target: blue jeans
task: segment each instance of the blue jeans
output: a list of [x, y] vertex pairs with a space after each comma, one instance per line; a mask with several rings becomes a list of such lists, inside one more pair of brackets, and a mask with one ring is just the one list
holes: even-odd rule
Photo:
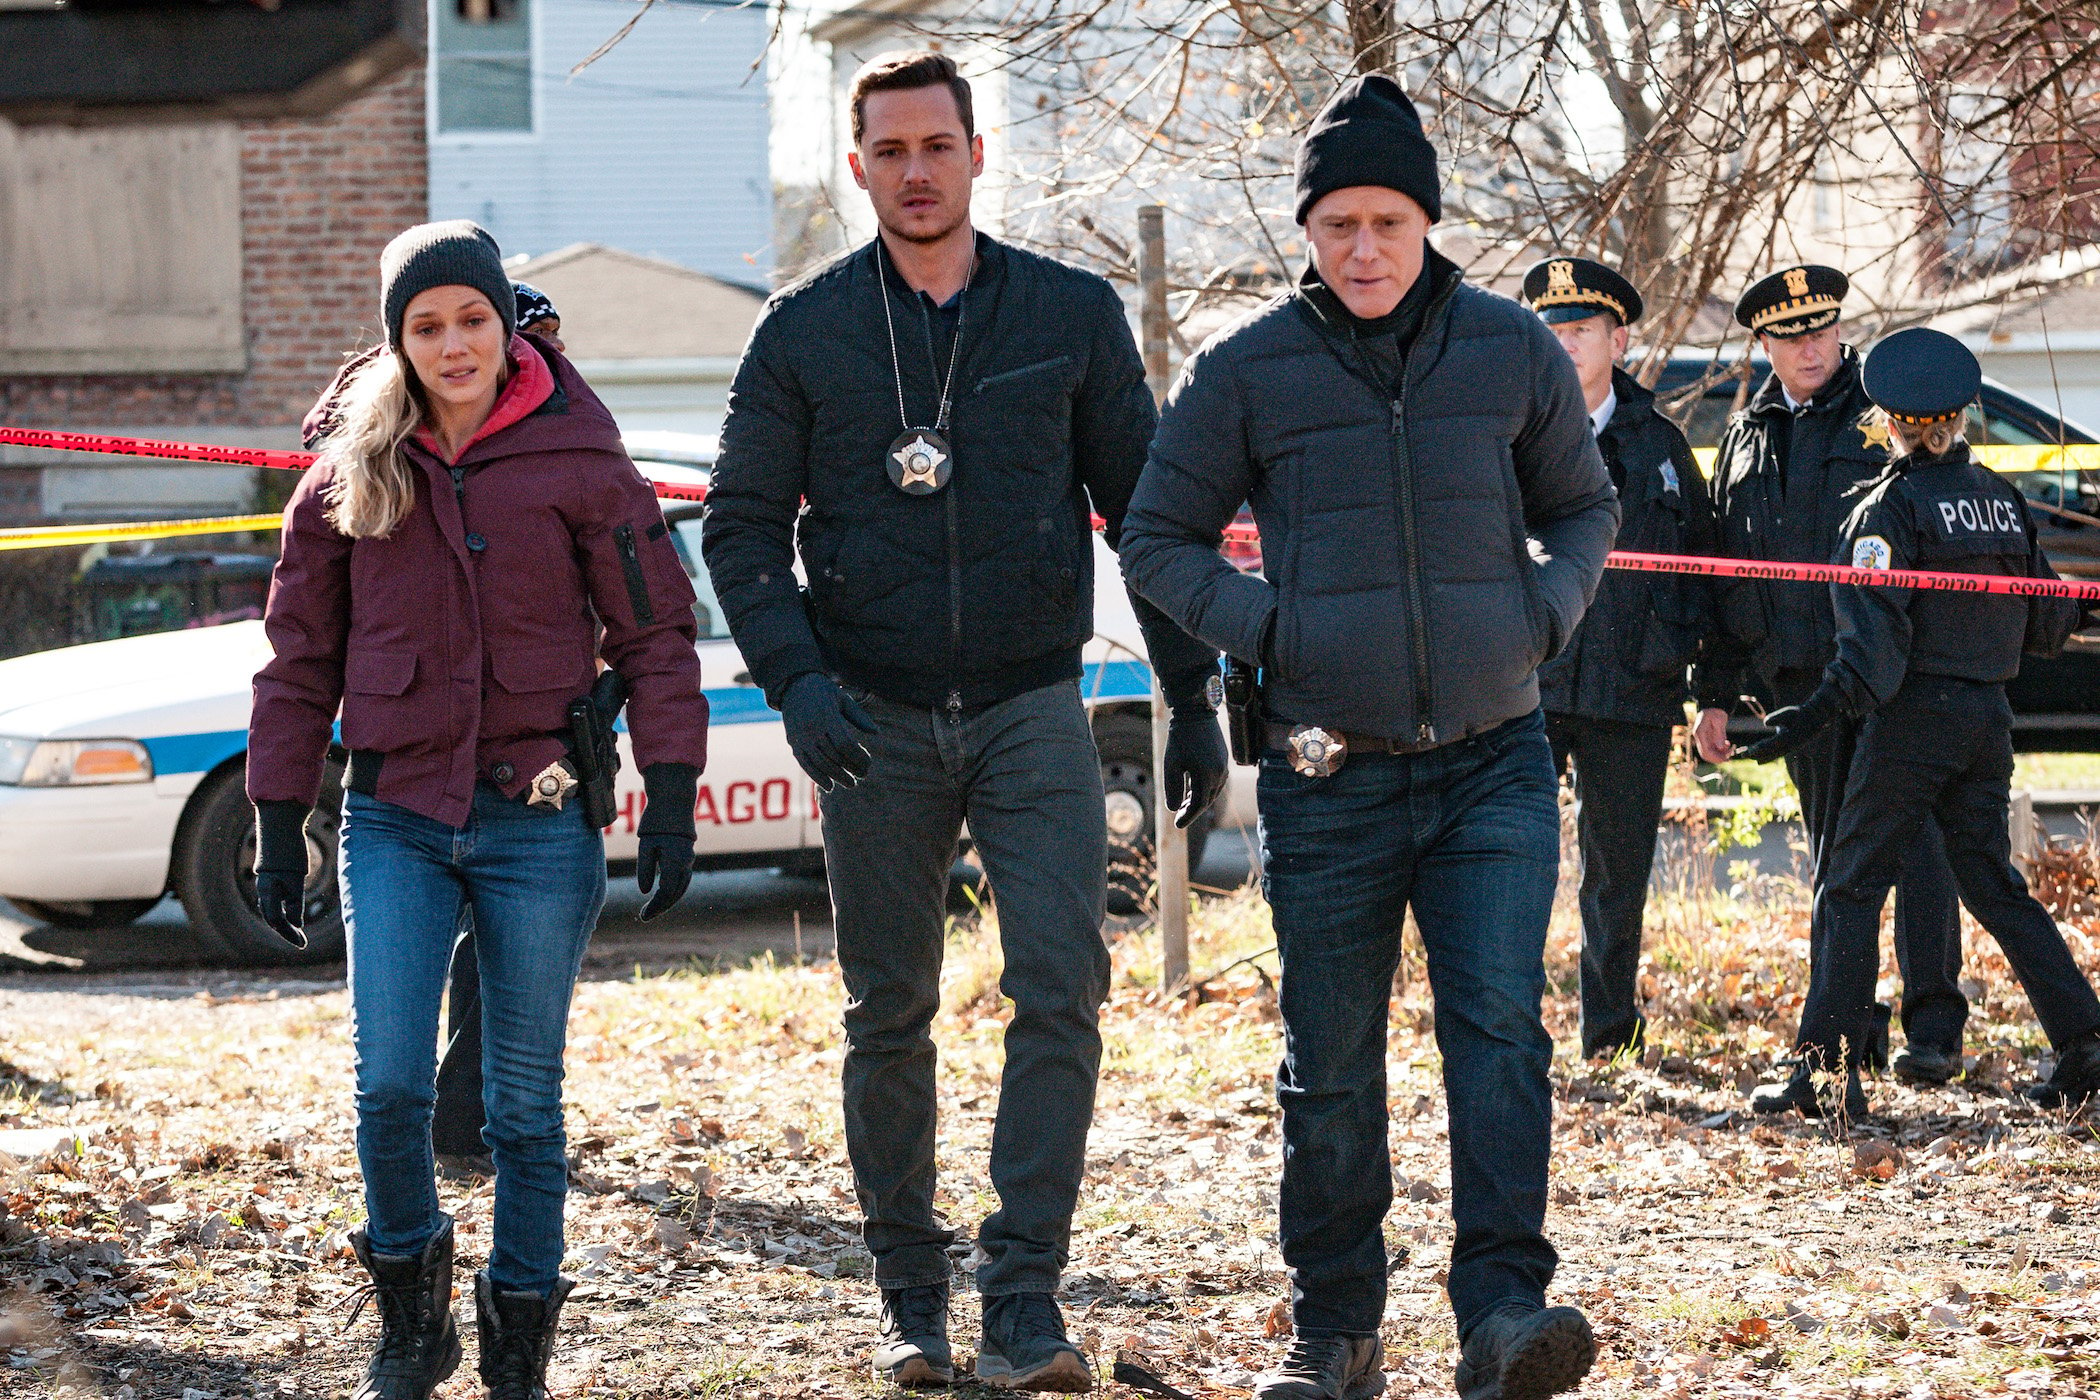
[[431, 1130], [440, 1003], [462, 910], [471, 903], [479, 959], [487, 1143], [497, 1169], [489, 1274], [499, 1290], [546, 1293], [555, 1283], [562, 1257], [566, 1169], [562, 1106], [563, 1058], [569, 1005], [581, 959], [604, 899], [606, 876], [602, 839], [574, 804], [560, 814], [511, 800], [486, 783], [478, 786], [468, 826], [458, 829], [356, 791], [346, 794], [340, 849], [354, 1024], [358, 1151], [365, 1184], [368, 1240], [378, 1254], [417, 1254], [443, 1227], [434, 1181]]
[[1411, 906], [1425, 946], [1448, 1104], [1455, 1239], [1447, 1287], [1461, 1333], [1501, 1302], [1541, 1305], [1558, 1258], [1543, 1236], [1550, 1140], [1550, 1040], [1540, 1020], [1544, 945], [1559, 865], [1556, 783], [1542, 718], [1537, 712], [1471, 738], [1416, 755], [1352, 756], [1332, 778], [1299, 777], [1279, 753], [1264, 755], [1258, 781], [1266, 893], [1278, 938], [1286, 1055], [1278, 1077], [1286, 1145], [1279, 1205], [1282, 1254], [1292, 1273], [1294, 1321], [1300, 1335], [1372, 1335], [1384, 1316], [1387, 1264], [1381, 1223], [1393, 1197], [1387, 1131], [1386, 1055], [1389, 1003], [1405, 912]]

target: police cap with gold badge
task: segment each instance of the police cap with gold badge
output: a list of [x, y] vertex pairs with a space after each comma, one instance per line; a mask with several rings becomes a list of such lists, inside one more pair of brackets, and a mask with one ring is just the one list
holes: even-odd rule
[[1644, 309], [1642, 298], [1630, 282], [1608, 266], [1588, 258], [1557, 255], [1538, 262], [1527, 272], [1522, 285], [1522, 297], [1548, 325], [1572, 322], [1607, 312], [1614, 315], [1622, 326], [1639, 321]]
[[1896, 332], [1875, 345], [1862, 366], [1862, 384], [1870, 400], [1897, 421], [1916, 427], [1958, 419], [1980, 392], [1982, 377], [1979, 363], [1974, 354], [1955, 337], [1930, 328], [1918, 327]]
[[1831, 325], [1839, 319], [1841, 301], [1850, 289], [1847, 275], [1829, 266], [1809, 264], [1784, 268], [1757, 281], [1741, 297], [1734, 308], [1737, 322], [1755, 333], [1786, 339], [1813, 333]]

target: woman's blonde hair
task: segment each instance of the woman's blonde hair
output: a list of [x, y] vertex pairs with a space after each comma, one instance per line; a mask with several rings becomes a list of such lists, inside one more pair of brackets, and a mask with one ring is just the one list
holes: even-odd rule
[[1865, 423], [1869, 430], [1880, 429], [1890, 436], [1899, 456], [1921, 453], [1930, 456], [1944, 455], [1962, 437], [1967, 415], [1921, 424], [1907, 424], [1897, 420], [1877, 406], [1868, 411]]
[[384, 351], [349, 375], [338, 393], [336, 423], [320, 445], [317, 462], [333, 467], [334, 476], [324, 493], [328, 520], [339, 532], [352, 538], [385, 538], [408, 514], [415, 502], [415, 472], [401, 448], [425, 416], [421, 400], [409, 383], [410, 375], [399, 356]]

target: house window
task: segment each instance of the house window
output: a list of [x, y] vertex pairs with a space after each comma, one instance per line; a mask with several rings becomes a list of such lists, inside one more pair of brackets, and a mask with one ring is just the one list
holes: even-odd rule
[[533, 86], [530, 0], [435, 0], [432, 31], [435, 90], [436, 128], [439, 133], [528, 132], [533, 128]]

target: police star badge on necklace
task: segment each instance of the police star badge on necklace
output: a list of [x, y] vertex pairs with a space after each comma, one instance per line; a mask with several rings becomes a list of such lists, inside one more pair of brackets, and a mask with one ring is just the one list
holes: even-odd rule
[[924, 495], [939, 491], [947, 484], [952, 474], [952, 459], [948, 443], [942, 435], [930, 429], [909, 428], [892, 442], [887, 459], [888, 473], [894, 485], [909, 494]]
[[975, 266], [975, 259], [958, 295], [956, 331], [945, 376], [934, 364], [935, 378], [941, 383], [940, 396], [932, 427], [914, 427], [906, 407], [889, 290], [886, 281], [880, 235], [875, 243], [879, 290], [882, 300], [902, 432], [890, 443], [884, 464], [892, 484], [907, 494], [922, 496], [940, 492], [953, 476], [953, 450], [945, 435], [952, 403], [952, 388], [960, 355], [963, 330], [963, 304]]

